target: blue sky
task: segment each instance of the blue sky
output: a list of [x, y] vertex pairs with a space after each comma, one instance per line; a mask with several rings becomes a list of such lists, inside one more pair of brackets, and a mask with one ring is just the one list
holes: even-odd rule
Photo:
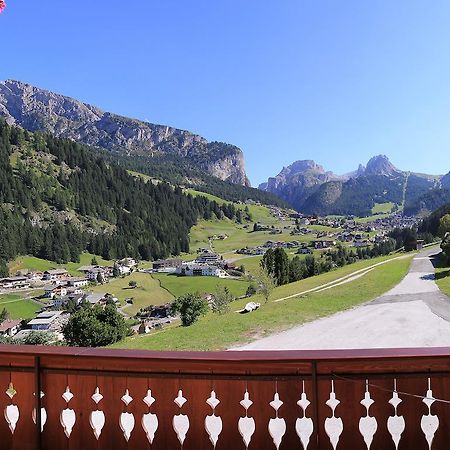
[[7, 9], [0, 16], [1, 56], [0, 79], [18, 79], [83, 100], [107, 110], [157, 123], [166, 124], [196, 132], [211, 140], [221, 140], [240, 146], [245, 153], [247, 171], [254, 185], [277, 173], [283, 166], [299, 159], [312, 159], [338, 173], [348, 172], [377, 153], [387, 154], [400, 169], [443, 174], [450, 169], [450, 2], [443, 0], [424, 1], [410, 0], [344, 1], [328, 0], [135, 0], [127, 2], [112, 0], [40, 0], [7, 0]]

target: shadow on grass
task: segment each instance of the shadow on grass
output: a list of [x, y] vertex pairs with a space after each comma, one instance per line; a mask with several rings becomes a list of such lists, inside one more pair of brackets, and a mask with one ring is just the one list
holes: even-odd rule
[[444, 271], [436, 274], [435, 276], [436, 280], [444, 279], [445, 278], [450, 277], [450, 269], [445, 271]]

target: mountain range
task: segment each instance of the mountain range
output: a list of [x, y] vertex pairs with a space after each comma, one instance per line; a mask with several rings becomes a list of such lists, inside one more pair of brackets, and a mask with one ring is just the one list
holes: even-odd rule
[[259, 189], [275, 194], [286, 201], [296, 209], [305, 213], [326, 215], [331, 214], [351, 214], [365, 216], [370, 215], [376, 208], [376, 204], [383, 204], [387, 207], [391, 206], [391, 210], [403, 210], [405, 214], [425, 214], [450, 201], [450, 173], [444, 176], [440, 175], [429, 175], [404, 171], [395, 167], [385, 155], [379, 155], [370, 159], [366, 166], [360, 165], [356, 171], [343, 175], [337, 175], [325, 169], [311, 160], [296, 161], [288, 167], [284, 167], [277, 176], [269, 178], [267, 182], [260, 185]]
[[241, 149], [231, 144], [220, 142], [210, 142], [197, 134], [165, 125], [154, 124], [105, 111], [95, 106], [18, 81], [9, 80], [0, 82], [0, 113], [9, 125], [18, 126], [31, 132], [44, 132], [58, 138], [66, 138], [104, 152], [103, 156], [127, 168], [176, 185], [193, 188], [233, 201], [244, 201], [250, 198], [263, 203], [284, 206], [289, 205], [301, 212], [320, 215], [337, 214], [367, 216], [380, 209], [377, 205], [384, 204], [383, 208], [411, 215], [426, 214], [450, 201], [450, 175], [428, 175], [403, 171], [397, 168], [383, 155], [375, 156], [365, 166], [361, 165], [353, 172], [343, 175], [337, 175], [310, 160], [297, 161], [281, 170], [279, 174], [260, 185], [258, 190], [251, 187], [245, 171], [244, 156]]
[[220, 142], [209, 142], [204, 138], [191, 132], [164, 125], [160, 125], [129, 118], [103, 111], [99, 108], [62, 95], [58, 94], [15, 80], [0, 81], [0, 115], [5, 117], [8, 125], [16, 125], [33, 132], [38, 131], [47, 132], [57, 137], [70, 139], [93, 147], [100, 148], [126, 155], [136, 155], [153, 157], [163, 155], [175, 156], [184, 159], [197, 168], [225, 181], [246, 186], [250, 184], [245, 172], [243, 152], [239, 148], [233, 145]]

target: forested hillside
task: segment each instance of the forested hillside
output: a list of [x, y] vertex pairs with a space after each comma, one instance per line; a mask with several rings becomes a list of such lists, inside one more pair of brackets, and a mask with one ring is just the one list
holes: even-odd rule
[[0, 121], [0, 260], [8, 261], [20, 254], [29, 254], [59, 262], [77, 259], [82, 250], [86, 250], [109, 259], [131, 256], [144, 259], [159, 258], [189, 250], [189, 231], [199, 218], [226, 217], [232, 219], [241, 213], [232, 204], [220, 205], [203, 197], [195, 198], [166, 183], [152, 184], [128, 174], [125, 168], [106, 160], [97, 153], [70, 140], [58, 139], [46, 134], [26, 132], [19, 128], [8, 126], [5, 121]]
[[445, 215], [450, 213], [450, 204], [449, 202], [435, 211], [430, 215], [423, 220], [419, 227], [419, 231], [423, 233], [430, 233], [434, 235], [434, 236], [438, 235], [438, 231], [440, 223], [440, 219]]

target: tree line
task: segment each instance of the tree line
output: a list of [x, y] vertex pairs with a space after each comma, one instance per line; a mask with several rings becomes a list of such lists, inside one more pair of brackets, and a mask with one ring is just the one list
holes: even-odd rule
[[367, 248], [350, 249], [340, 245], [336, 250], [332, 250], [325, 252], [319, 257], [312, 255], [307, 255], [303, 258], [297, 255], [290, 260], [285, 250], [281, 248], [269, 249], [264, 255], [261, 261], [261, 265], [263, 269], [273, 276], [275, 282], [278, 286], [294, 282], [330, 271], [335, 268], [351, 264], [359, 260], [372, 258], [389, 254], [395, 250], [396, 244], [395, 239], [388, 239], [387, 241]]

